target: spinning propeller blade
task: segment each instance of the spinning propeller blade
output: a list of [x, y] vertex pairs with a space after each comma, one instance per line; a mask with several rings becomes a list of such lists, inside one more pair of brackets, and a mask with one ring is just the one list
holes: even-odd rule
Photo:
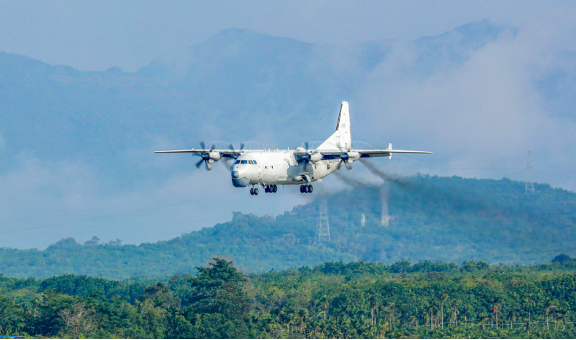
[[199, 168], [202, 163], [203, 161], [204, 163], [204, 159], [203, 158], [199, 160], [195, 165], [195, 166], [198, 170]]

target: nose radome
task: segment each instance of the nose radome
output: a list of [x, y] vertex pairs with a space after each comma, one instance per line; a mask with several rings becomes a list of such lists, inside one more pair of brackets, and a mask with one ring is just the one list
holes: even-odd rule
[[233, 171], [232, 173], [232, 177], [237, 178], [239, 177], [239, 171]]

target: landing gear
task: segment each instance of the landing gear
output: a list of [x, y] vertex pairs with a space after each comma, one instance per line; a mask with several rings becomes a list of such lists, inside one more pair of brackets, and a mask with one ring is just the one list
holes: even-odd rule
[[265, 187], [265, 192], [268, 193], [276, 193], [278, 189], [277, 185], [268, 185], [266, 186]]
[[309, 184], [307, 185], [301, 185], [300, 188], [300, 192], [303, 193], [312, 193], [313, 191], [313, 186]]
[[250, 194], [253, 195], [258, 195], [259, 193], [259, 192], [258, 188], [251, 188], [250, 190]]

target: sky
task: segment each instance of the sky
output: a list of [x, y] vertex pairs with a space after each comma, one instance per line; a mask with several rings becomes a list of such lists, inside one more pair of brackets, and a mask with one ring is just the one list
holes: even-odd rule
[[[516, 39], [498, 41], [482, 49], [459, 68], [439, 71], [424, 81], [407, 78], [398, 71], [411, 62], [411, 52], [400, 45], [371, 75], [372, 79], [358, 103], [351, 103], [351, 112], [374, 113], [355, 123], [353, 131], [363, 131], [364, 136], [380, 136], [384, 125], [389, 140], [402, 145], [410, 145], [409, 134], [429, 142], [419, 149], [433, 150], [444, 168], [435, 168], [424, 159], [394, 157], [388, 169], [401, 173], [417, 171], [448, 175], [523, 179], [527, 147], [533, 147], [540, 163], [547, 161], [545, 181], [575, 191], [576, 183], [569, 172], [576, 166], [567, 155], [575, 153], [576, 123], [551, 116], [543, 106], [529, 79], [555, 62], [550, 51], [575, 50], [576, 41], [576, 1], [542, 1], [260, 1], [119, 1], [1, 1], [0, 6], [0, 51], [24, 55], [55, 65], [68, 65], [83, 71], [101, 71], [117, 65], [129, 73], [172, 51], [201, 42], [223, 29], [234, 27], [315, 43], [343, 45], [378, 39], [410, 40], [444, 33], [464, 24], [485, 19], [520, 28], [520, 33]], [[11, 211], [0, 216], [4, 238], [11, 237], [10, 247], [44, 247], [58, 239], [55, 235], [76, 237], [80, 243], [96, 234], [105, 241], [118, 237], [126, 243], [150, 242], [174, 237], [188, 230], [190, 223], [203, 227], [230, 219], [232, 211], [277, 214], [310, 200], [293, 188], [281, 194], [267, 196], [266, 204], [256, 205], [246, 199], [246, 192], [233, 189], [224, 167], [216, 166], [212, 176], [223, 178], [213, 184], [196, 172], [182, 173], [157, 186], [143, 184], [142, 189], [108, 195], [101, 193], [93, 170], [74, 162], [52, 163], [42, 159], [23, 155], [7, 173], [0, 174], [0, 189], [11, 195], [0, 195], [0, 202]], [[336, 190], [344, 185], [330, 178], [325, 181], [327, 190]], [[356, 165], [352, 176], [366, 177], [368, 171]], [[0, 133], [0, 151], [7, 144]], [[509, 173], [499, 167], [514, 167]], [[30, 232], [35, 234], [34, 241], [25, 234]], [[512, 160], [509, 155], [522, 155]]]
[[[116, 65], [126, 71], [134, 71], [146, 65], [156, 58], [175, 49], [201, 42], [223, 29], [234, 27], [250, 29], [276, 36], [289, 37], [308, 42], [334, 44], [358, 43], [376, 39], [394, 39], [407, 40], [439, 34], [464, 24], [485, 19], [537, 31], [541, 34], [573, 27], [576, 3], [572, 1], [394, 1], [151, 1], [17, 1], [0, 1], [0, 51], [22, 54], [48, 63], [71, 66], [84, 71], [101, 71]], [[555, 36], [555, 43], [569, 45], [574, 42], [574, 36], [563, 37]]]

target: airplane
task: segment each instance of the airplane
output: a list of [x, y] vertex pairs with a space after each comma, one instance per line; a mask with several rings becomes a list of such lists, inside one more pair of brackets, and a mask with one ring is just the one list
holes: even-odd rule
[[203, 162], [207, 171], [211, 171], [211, 164], [219, 160], [234, 159], [234, 164], [230, 167], [232, 184], [236, 187], [246, 187], [251, 186], [250, 195], [259, 195], [259, 187], [263, 187], [266, 193], [277, 193], [279, 185], [300, 185], [300, 193], [313, 193], [312, 183], [316, 181], [321, 182], [323, 178], [345, 166], [348, 170], [352, 170], [352, 163], [362, 158], [383, 157], [391, 158], [394, 153], [429, 154], [433, 152], [423, 151], [393, 150], [391, 142], [386, 150], [352, 149], [349, 109], [348, 102], [342, 101], [335, 132], [330, 137], [314, 150], [309, 150], [309, 143], [304, 143], [304, 147], [299, 147], [295, 149], [277, 150], [266, 149], [256, 150], [244, 150], [244, 143], [237, 151], [233, 145], [229, 145], [229, 149], [215, 149], [215, 145], [208, 149], [202, 141], [200, 149], [154, 151], [157, 153], [190, 153], [202, 157], [195, 165], [198, 170]]

